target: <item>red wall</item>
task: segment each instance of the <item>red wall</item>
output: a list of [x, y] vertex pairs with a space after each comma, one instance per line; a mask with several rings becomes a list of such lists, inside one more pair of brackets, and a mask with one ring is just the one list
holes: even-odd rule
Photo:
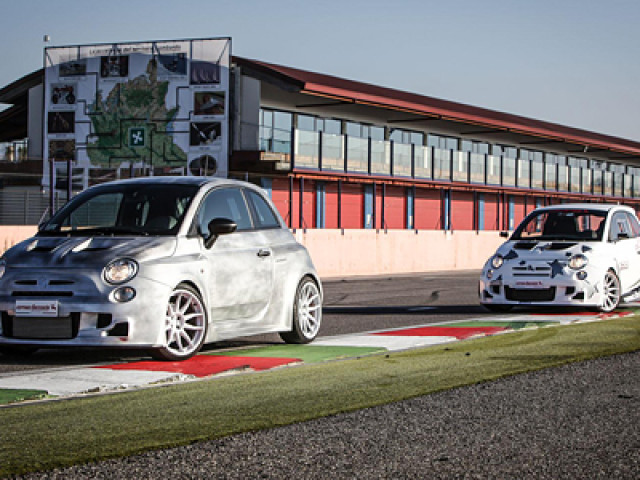
[[500, 197], [496, 194], [490, 194], [484, 193], [484, 230], [502, 230], [499, 215], [501, 214], [498, 201]]
[[453, 230], [474, 230], [474, 201], [472, 192], [458, 192], [452, 191], [451, 214], [451, 226]]
[[361, 184], [342, 184], [342, 228], [349, 229], [359, 229], [364, 227], [364, 192]]
[[338, 188], [337, 183], [325, 183], [325, 228], [330, 229], [334, 229], [338, 228]]
[[387, 186], [385, 193], [385, 225], [381, 228], [396, 229], [404, 229], [406, 226], [406, 216], [407, 212], [406, 207], [406, 200], [405, 189], [402, 187]]
[[439, 190], [416, 189], [414, 215], [414, 221], [415, 229], [441, 229], [441, 194]]

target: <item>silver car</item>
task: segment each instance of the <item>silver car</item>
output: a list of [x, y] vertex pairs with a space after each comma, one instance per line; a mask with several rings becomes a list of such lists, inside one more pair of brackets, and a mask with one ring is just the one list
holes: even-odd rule
[[306, 343], [316, 338], [321, 322], [322, 285], [307, 250], [295, 240], [262, 189], [246, 182], [198, 177], [152, 177], [113, 182], [91, 187], [75, 197], [42, 226], [35, 236], [12, 247], [0, 259], [0, 352], [7, 354], [26, 354], [38, 348], [77, 346], [146, 348], [157, 358], [167, 360], [187, 359], [199, 351], [203, 344], [240, 336], [278, 332], [285, 342]]

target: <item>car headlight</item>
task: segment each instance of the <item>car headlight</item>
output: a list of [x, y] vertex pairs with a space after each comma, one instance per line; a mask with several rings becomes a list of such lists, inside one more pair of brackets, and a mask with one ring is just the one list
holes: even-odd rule
[[4, 274], [6, 269], [6, 261], [1, 259], [0, 260], [0, 277], [1, 279]]
[[504, 262], [504, 258], [499, 254], [495, 254], [491, 260], [491, 266], [496, 269], [500, 268], [503, 264]]
[[587, 265], [588, 261], [587, 257], [585, 255], [581, 254], [576, 254], [571, 257], [568, 264], [571, 269], [578, 270], [583, 268]]
[[120, 284], [131, 280], [138, 273], [138, 264], [133, 260], [124, 258], [126, 259], [118, 259], [111, 262], [104, 268], [104, 277], [106, 281], [112, 284]]

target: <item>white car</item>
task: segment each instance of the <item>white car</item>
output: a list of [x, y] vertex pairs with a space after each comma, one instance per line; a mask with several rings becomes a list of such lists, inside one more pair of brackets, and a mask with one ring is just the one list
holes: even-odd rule
[[613, 311], [624, 300], [630, 300], [640, 295], [640, 224], [633, 209], [623, 205], [585, 204], [560, 204], [536, 209], [527, 216], [508, 239], [484, 265], [479, 284], [480, 303], [491, 311], [506, 311], [517, 305], [530, 306], [544, 305], [592, 307], [603, 312]]
[[308, 343], [316, 337], [321, 323], [322, 285], [307, 250], [297, 242], [262, 189], [246, 182], [198, 177], [151, 177], [113, 182], [89, 188], [75, 197], [40, 228], [36, 235], [9, 249], [0, 259], [0, 352], [4, 354], [27, 354], [39, 348], [86, 346], [97, 347], [146, 348], [158, 359], [183, 360], [195, 354], [203, 344], [235, 337], [276, 331], [288, 343]]

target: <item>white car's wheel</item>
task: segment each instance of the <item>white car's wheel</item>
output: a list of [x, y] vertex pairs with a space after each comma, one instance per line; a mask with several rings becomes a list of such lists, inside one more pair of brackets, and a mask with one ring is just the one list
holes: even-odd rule
[[322, 315], [322, 310], [320, 290], [314, 280], [309, 277], [304, 277], [298, 286], [294, 302], [292, 326], [291, 330], [287, 332], [280, 332], [280, 336], [285, 342], [290, 343], [302, 344], [311, 342], [317, 335], [320, 328]]
[[618, 277], [612, 270], [608, 270], [604, 277], [602, 285], [602, 298], [600, 306], [597, 308], [602, 312], [610, 312], [616, 309], [620, 302], [621, 293], [620, 292], [620, 283]]
[[188, 359], [198, 352], [202, 346], [205, 338], [207, 323], [206, 311], [200, 295], [190, 286], [181, 284], [172, 292], [167, 304], [164, 326], [165, 330], [165, 345], [153, 351], [152, 355], [157, 359], [174, 361]]

